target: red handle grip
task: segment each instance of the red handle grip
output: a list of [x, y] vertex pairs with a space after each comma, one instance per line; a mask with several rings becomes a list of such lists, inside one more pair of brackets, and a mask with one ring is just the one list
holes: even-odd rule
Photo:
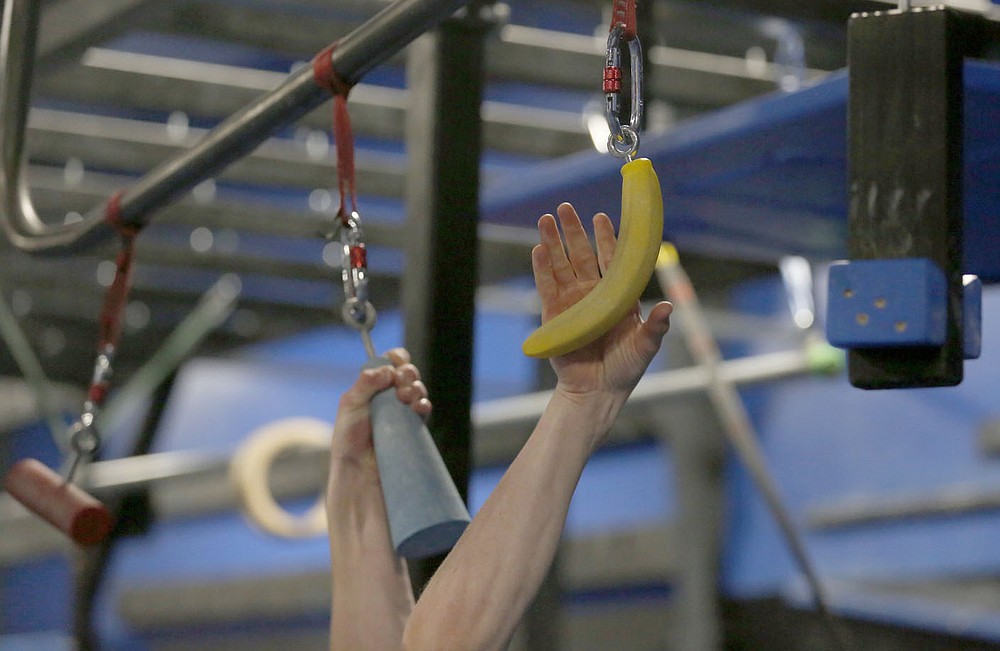
[[79, 545], [91, 545], [102, 541], [111, 530], [112, 519], [109, 511], [103, 504], [74, 484], [66, 482], [61, 476], [37, 460], [28, 458], [15, 464], [4, 480], [4, 488], [23, 505], [64, 533]]

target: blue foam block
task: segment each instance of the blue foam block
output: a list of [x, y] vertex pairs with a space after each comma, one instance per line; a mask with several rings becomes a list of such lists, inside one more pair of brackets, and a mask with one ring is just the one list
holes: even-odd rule
[[832, 266], [830, 270], [827, 321], [827, 336], [832, 345], [843, 348], [939, 346], [945, 342], [947, 326], [947, 283], [943, 272], [930, 260], [922, 258], [860, 260]]

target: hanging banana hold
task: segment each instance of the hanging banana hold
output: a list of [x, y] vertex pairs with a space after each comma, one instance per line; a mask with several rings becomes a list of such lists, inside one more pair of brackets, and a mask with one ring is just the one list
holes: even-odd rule
[[622, 217], [618, 240], [611, 263], [598, 284], [582, 299], [535, 330], [523, 343], [521, 350], [530, 357], [548, 358], [571, 352], [592, 342], [607, 332], [634, 307], [654, 270], [663, 229], [663, 215], [662, 200], [658, 179], [648, 159], [639, 159], [625, 164], [622, 168]]
[[[602, 87], [607, 99], [607, 118], [610, 131], [608, 150], [613, 156], [627, 160], [621, 170], [622, 178], [621, 224], [614, 255], [608, 268], [597, 285], [576, 304], [549, 320], [531, 334], [522, 345], [523, 352], [530, 357], [546, 358], [569, 353], [594, 341], [606, 333], [634, 307], [653, 273], [663, 232], [663, 206], [659, 181], [649, 159], [633, 159], [638, 150], [643, 107], [642, 96], [642, 53], [636, 30], [635, 0], [615, 0]], [[623, 123], [619, 115], [622, 85], [621, 52], [623, 41], [627, 43], [630, 51], [631, 107], [628, 123]]]

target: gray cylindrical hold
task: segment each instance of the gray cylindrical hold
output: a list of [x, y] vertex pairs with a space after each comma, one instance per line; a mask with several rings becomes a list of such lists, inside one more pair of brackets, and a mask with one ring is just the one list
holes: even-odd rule
[[[371, 406], [374, 446], [388, 518], [393, 545], [399, 556], [410, 559], [422, 558], [445, 552], [454, 545], [470, 521], [469, 513], [421, 417], [396, 398], [394, 389], [390, 389], [374, 396]], [[365, 366], [371, 367], [389, 363], [380, 361]]]

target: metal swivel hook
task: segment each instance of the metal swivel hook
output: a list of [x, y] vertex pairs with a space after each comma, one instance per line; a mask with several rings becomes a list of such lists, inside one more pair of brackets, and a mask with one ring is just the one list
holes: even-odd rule
[[342, 277], [344, 289], [344, 301], [341, 308], [341, 316], [344, 323], [358, 330], [362, 337], [368, 356], [374, 359], [376, 352], [370, 334], [377, 320], [376, 310], [369, 300], [368, 286], [367, 251], [360, 223], [360, 216], [355, 210], [348, 215], [342, 216], [338, 223], [336, 232], [342, 248]]

